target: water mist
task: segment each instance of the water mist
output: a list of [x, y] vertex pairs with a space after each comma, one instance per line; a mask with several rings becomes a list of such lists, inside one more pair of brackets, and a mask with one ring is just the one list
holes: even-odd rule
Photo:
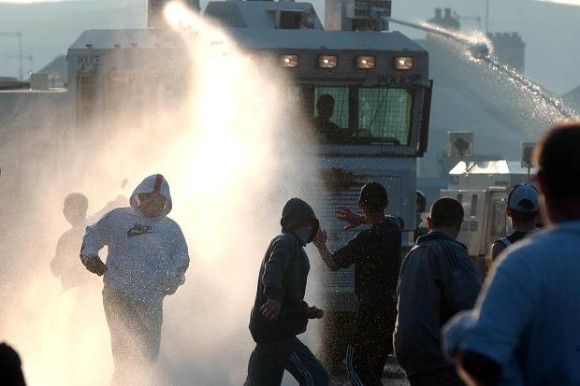
[[[21, 174], [12, 177], [26, 194], [26, 200], [18, 198], [19, 207], [10, 210], [6, 220], [3, 264], [0, 268], [2, 283], [0, 338], [12, 344], [21, 355], [28, 385], [107, 385], [113, 370], [108, 333], [100, 297], [103, 280], [85, 271], [92, 296], [82, 300], [74, 289], [64, 292], [48, 267], [58, 238], [68, 227], [61, 212], [63, 199], [70, 192], [81, 192], [89, 198], [89, 213], [95, 213], [120, 194], [126, 199], [136, 185], [147, 175], [161, 172], [169, 182], [174, 207], [169, 216], [180, 224], [189, 246], [191, 261], [184, 285], [165, 301], [161, 353], [152, 383], [158, 385], [240, 385], [245, 378], [247, 363], [253, 344], [247, 327], [260, 263], [269, 241], [280, 229], [279, 221], [283, 205], [290, 197], [299, 196], [308, 201], [318, 189], [316, 157], [308, 139], [299, 134], [303, 126], [288, 94], [288, 85], [284, 76], [243, 53], [220, 29], [183, 10], [169, 8], [168, 16], [188, 53], [192, 69], [182, 83], [186, 88], [183, 99], [166, 102], [165, 109], [148, 116], [120, 116], [107, 132], [94, 133], [87, 128], [73, 141], [62, 138], [71, 131], [54, 124], [55, 132], [42, 133], [42, 139], [23, 147]], [[2, 189], [3, 210], [6, 215], [13, 192], [4, 185]], [[85, 302], [81, 320], [71, 317], [80, 300]], [[316, 281], [310, 273], [308, 301], [314, 299]], [[312, 322], [309, 329], [314, 332], [318, 324]], [[23, 141], [16, 133], [14, 141]]]

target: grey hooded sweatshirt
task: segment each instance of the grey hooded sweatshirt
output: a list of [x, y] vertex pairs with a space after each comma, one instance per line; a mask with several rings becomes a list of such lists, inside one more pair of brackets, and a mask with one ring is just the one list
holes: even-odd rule
[[[108, 255], [106, 259], [107, 271], [104, 276], [105, 289], [111, 288], [133, 299], [145, 302], [160, 302], [166, 295], [174, 293], [185, 280], [185, 273], [189, 264], [188, 249], [182, 232], [178, 224], [166, 216], [172, 208], [172, 204], [168, 182], [160, 175], [151, 175], [143, 180], [135, 189], [130, 199], [130, 207], [114, 209], [106, 214], [92, 226], [87, 227], [81, 250], [81, 260], [85, 260], [92, 255], [96, 255], [104, 246], [108, 246]], [[150, 218], [144, 216], [139, 212], [137, 194], [150, 193], [156, 190], [168, 200], [161, 216]]]
[[[252, 336], [256, 343], [271, 342], [292, 337], [305, 332], [308, 320], [305, 313], [308, 306], [304, 299], [310, 265], [308, 257], [304, 250], [305, 242], [301, 240], [295, 232], [299, 224], [306, 220], [312, 227], [312, 231], [306, 243], [311, 242], [319, 227], [319, 222], [310, 206], [300, 198], [292, 198], [284, 206], [281, 219], [282, 233], [272, 240], [266, 252], [260, 268], [254, 305], [252, 309], [249, 326]], [[281, 302], [281, 309], [279, 317], [274, 321], [268, 320], [261, 315], [260, 308], [267, 302], [268, 297]]]

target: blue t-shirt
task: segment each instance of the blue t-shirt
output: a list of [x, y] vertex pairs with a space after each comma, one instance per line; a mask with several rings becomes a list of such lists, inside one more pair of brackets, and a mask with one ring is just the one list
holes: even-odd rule
[[456, 350], [467, 350], [481, 354], [502, 365], [503, 373], [502, 385], [580, 385], [580, 252], [580, 220], [561, 224], [534, 234], [512, 247], [499, 259], [497, 268], [487, 287], [480, 296], [473, 312], [451, 322], [445, 329], [446, 347]]

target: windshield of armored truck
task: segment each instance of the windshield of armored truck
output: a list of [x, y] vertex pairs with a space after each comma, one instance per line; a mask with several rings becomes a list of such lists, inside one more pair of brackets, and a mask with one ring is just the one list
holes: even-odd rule
[[312, 116], [314, 127], [319, 129], [325, 125], [333, 130], [338, 130], [338, 134], [331, 136], [328, 142], [343, 143], [386, 143], [404, 146], [409, 145], [412, 119], [413, 93], [407, 89], [401, 88], [315, 85], [303, 85], [295, 87], [294, 96], [303, 107], [305, 114]]

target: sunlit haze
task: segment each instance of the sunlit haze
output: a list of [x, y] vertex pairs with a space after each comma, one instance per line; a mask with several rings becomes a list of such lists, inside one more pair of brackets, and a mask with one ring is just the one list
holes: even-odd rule
[[[293, 127], [301, 127], [291, 113], [294, 108], [285, 94], [285, 78], [279, 74], [261, 67], [252, 59], [240, 53], [233, 42], [221, 31], [182, 11], [180, 22], [173, 23], [191, 56], [193, 71], [182, 82], [187, 88], [185, 101], [171, 103], [160, 115], [146, 117], [123, 116], [105, 133], [94, 135], [86, 128], [71, 152], [63, 154], [53, 135], [31, 144], [17, 159], [30, 166], [20, 168], [20, 190], [28, 193], [25, 206], [11, 208], [3, 223], [12, 229], [10, 240], [3, 240], [3, 258], [14, 262], [2, 283], [0, 336], [9, 339], [22, 356], [27, 380], [30, 385], [70, 385], [99, 386], [107, 383], [113, 371], [108, 332], [100, 299], [101, 279], [84, 271], [93, 294], [85, 302], [85, 313], [81, 319], [70, 318], [78, 302], [76, 289], [63, 292], [49, 268], [57, 239], [68, 228], [62, 214], [62, 200], [71, 191], [83, 192], [89, 199], [89, 212], [94, 213], [120, 194], [127, 199], [136, 185], [147, 175], [161, 172], [168, 179], [173, 199], [173, 209], [169, 216], [181, 225], [190, 249], [191, 263], [184, 286], [166, 300], [160, 361], [151, 385], [238, 385], [244, 379], [252, 342], [247, 328], [260, 262], [270, 239], [279, 232], [282, 206], [290, 197], [299, 196], [309, 200], [308, 192], [318, 188], [313, 182], [315, 168], [307, 138], [292, 137], [281, 140], [280, 131], [292, 122]], [[2, 184], [2, 197], [10, 197], [6, 187]], [[313, 299], [315, 283], [311, 284], [309, 298]], [[121, 188], [121, 180], [129, 180], [127, 188]], [[139, 127], [132, 123], [137, 121], [149, 123]]]

